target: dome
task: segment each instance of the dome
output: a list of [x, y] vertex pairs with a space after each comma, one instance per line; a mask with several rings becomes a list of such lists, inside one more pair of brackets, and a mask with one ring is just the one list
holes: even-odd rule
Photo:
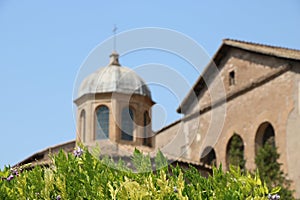
[[126, 67], [121, 67], [118, 60], [119, 55], [114, 51], [110, 56], [110, 62], [108, 66], [101, 68], [84, 79], [79, 88], [78, 95], [80, 97], [86, 94], [93, 94], [100, 93], [115, 92], [127, 94], [137, 94], [150, 97], [151, 99], [151, 94], [149, 89], [141, 77], [140, 77], [132, 70]]

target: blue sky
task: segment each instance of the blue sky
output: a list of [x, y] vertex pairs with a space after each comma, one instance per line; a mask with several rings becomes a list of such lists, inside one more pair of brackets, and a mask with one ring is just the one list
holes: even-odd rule
[[[146, 27], [160, 27], [178, 31], [194, 39], [206, 50], [209, 56], [213, 56], [224, 38], [230, 38], [297, 49], [300, 49], [300, 1], [295, 0], [285, 1], [280, 0], [224, 1], [187, 1], [179, 3], [175, 1], [72, 1], [68, 0], [64, 1], [50, 0], [43, 1], [33, 0], [1, 0], [0, 5], [0, 89], [1, 93], [0, 108], [1, 143], [0, 148], [0, 168], [8, 164], [13, 165], [37, 151], [56, 144], [75, 139], [75, 122], [73, 118], [73, 89], [78, 70], [91, 51], [99, 44], [111, 36], [113, 25], [117, 24], [119, 32]], [[135, 66], [151, 62], [160, 63], [170, 66], [177, 66], [176, 70], [183, 73], [189, 67], [187, 63], [176, 57], [163, 52], [145, 52], [141, 53], [137, 52], [120, 58], [123, 65], [130, 66]], [[179, 103], [176, 99], [165, 101], [167, 92], [161, 88], [154, 88], [153, 97], [166, 111], [166, 125], [180, 116], [174, 113]], [[192, 73], [184, 75], [192, 85], [198, 75]]]

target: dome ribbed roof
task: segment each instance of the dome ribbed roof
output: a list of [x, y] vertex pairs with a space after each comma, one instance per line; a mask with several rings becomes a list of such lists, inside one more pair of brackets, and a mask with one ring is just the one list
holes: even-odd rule
[[101, 68], [84, 79], [79, 88], [78, 97], [80, 97], [86, 94], [93, 94], [100, 93], [115, 92], [129, 94], [137, 94], [150, 97], [151, 99], [151, 94], [149, 89], [141, 77], [140, 77], [132, 70], [126, 67], [121, 67], [118, 60], [118, 55], [115, 51], [110, 55], [111, 59], [109, 65]]

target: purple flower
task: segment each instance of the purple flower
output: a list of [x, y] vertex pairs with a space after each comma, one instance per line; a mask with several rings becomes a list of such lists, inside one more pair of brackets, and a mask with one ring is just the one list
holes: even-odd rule
[[10, 175], [6, 178], [7, 181], [11, 181], [14, 177], [12, 174]]
[[74, 150], [73, 153], [75, 157], [81, 157], [81, 156], [83, 153], [83, 149], [80, 148], [80, 147], [76, 147], [78, 148]]
[[61, 200], [61, 196], [59, 195], [57, 195], [56, 200]]

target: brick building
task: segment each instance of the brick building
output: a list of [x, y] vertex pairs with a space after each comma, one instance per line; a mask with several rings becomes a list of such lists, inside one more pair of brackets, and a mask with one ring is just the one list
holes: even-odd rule
[[[202, 161], [208, 164], [214, 162], [218, 164], [222, 163], [224, 167], [228, 169], [228, 151], [230, 144], [230, 140], [234, 134], [239, 136], [243, 143], [243, 152], [246, 163], [246, 169], [255, 169], [255, 158], [257, 150], [269, 137], [274, 137], [280, 156], [279, 162], [283, 164], [282, 168], [293, 182], [293, 186], [296, 191], [296, 197], [300, 198], [300, 131], [300, 51], [296, 50], [225, 39], [217, 52], [178, 109], [184, 116], [181, 120], [166, 128], [156, 135], [156, 148], [164, 147], [164, 138], [174, 138], [174, 144], [164, 151], [182, 153], [186, 160]], [[185, 143], [180, 143], [185, 137]]]

